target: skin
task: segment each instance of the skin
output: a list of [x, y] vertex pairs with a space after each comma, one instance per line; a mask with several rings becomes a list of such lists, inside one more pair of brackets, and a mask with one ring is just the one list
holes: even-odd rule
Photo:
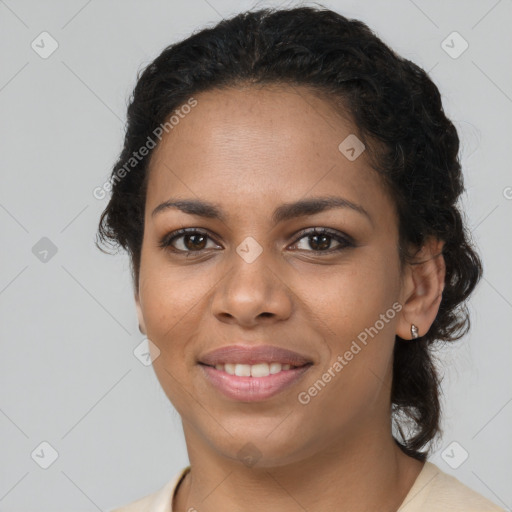
[[[424, 263], [400, 269], [397, 250], [398, 224], [395, 208], [364, 153], [351, 162], [337, 149], [341, 141], [357, 130], [348, 118], [337, 115], [331, 105], [303, 87], [263, 86], [208, 91], [194, 96], [199, 103], [162, 140], [152, 156], [146, 201], [145, 224], [138, 291], [134, 294], [140, 327], [161, 353], [152, 363], [162, 388], [181, 416], [192, 470], [179, 486], [172, 510], [229, 511], [397, 511], [424, 464], [403, 454], [391, 436], [390, 397], [394, 335], [411, 340], [410, 325], [414, 322], [421, 336], [428, 331], [438, 312], [446, 272], [440, 241], [430, 240], [417, 256]], [[236, 343], [278, 345], [306, 355], [315, 363], [297, 384], [264, 402], [241, 402], [227, 398], [208, 383], [196, 361], [203, 353]], [[359, 334], [374, 323], [397, 302], [403, 307], [306, 406], [298, 402], [297, 394], [309, 388], [348, 349]], [[333, 209], [273, 224], [271, 218], [276, 207], [299, 199], [337, 195], [364, 207], [372, 219], [348, 208]], [[225, 221], [190, 215], [172, 207], [152, 217], [152, 209], [171, 198], [210, 200], [225, 211]], [[326, 255], [316, 242], [298, 231], [323, 226], [351, 236], [357, 244]], [[192, 253], [187, 257], [158, 246], [163, 236], [183, 227], [200, 228], [210, 235], [206, 243], [181, 236], [173, 247]], [[250, 264], [235, 251], [249, 235], [259, 243], [263, 252]], [[259, 458], [253, 467], [244, 464], [236, 454], [243, 447]], [[332, 237], [326, 251], [341, 245]]]

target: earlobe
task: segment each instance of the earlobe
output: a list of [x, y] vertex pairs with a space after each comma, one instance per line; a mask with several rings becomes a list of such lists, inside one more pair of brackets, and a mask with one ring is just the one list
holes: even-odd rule
[[144, 320], [141, 306], [140, 301], [139, 294], [137, 293], [136, 292], [134, 296], [135, 300], [136, 309], [138, 320], [140, 333], [145, 335], [147, 334]]
[[403, 339], [408, 340], [423, 336], [428, 332], [437, 315], [442, 298], [445, 282], [446, 267], [442, 249], [444, 245], [444, 241], [432, 238], [425, 243], [416, 257], [415, 262], [410, 264], [407, 273], [404, 283], [404, 287], [407, 291], [399, 319], [397, 323], [397, 335]]

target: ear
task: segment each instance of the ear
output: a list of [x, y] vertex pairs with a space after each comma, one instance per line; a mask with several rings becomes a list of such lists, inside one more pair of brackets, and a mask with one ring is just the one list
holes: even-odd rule
[[142, 334], [146, 335], [147, 334], [144, 320], [141, 306], [139, 293], [137, 290], [134, 295], [137, 314], [139, 326], [139, 330]]
[[442, 298], [445, 282], [446, 267], [442, 249], [444, 245], [444, 241], [433, 238], [429, 238], [418, 253], [413, 263], [409, 263], [404, 271], [405, 273], [400, 301], [402, 308], [397, 324], [396, 334], [401, 338], [407, 340], [413, 339], [411, 331], [411, 323], [417, 327], [419, 337], [424, 336], [429, 330], [437, 315]]

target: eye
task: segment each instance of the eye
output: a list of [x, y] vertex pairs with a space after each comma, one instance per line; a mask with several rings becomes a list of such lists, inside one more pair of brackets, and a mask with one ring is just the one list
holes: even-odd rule
[[[328, 228], [313, 228], [315, 229], [305, 230], [299, 233], [300, 236], [292, 246], [294, 248], [310, 252], [321, 253], [329, 253], [338, 252], [349, 247], [354, 247], [355, 245], [351, 238], [336, 231]], [[213, 240], [207, 232], [196, 228], [184, 228], [165, 235], [159, 242], [159, 247], [171, 250], [172, 252], [185, 254], [187, 256], [193, 253], [199, 253], [212, 248], [208, 246], [208, 241], [212, 242], [215, 249], [221, 247], [213, 241]], [[331, 248], [333, 239], [338, 243], [338, 247]], [[308, 251], [307, 247], [300, 247], [300, 244], [307, 245], [313, 249]]]
[[[192, 253], [199, 253], [212, 247], [207, 247], [208, 241], [213, 241], [205, 231], [194, 228], [184, 228], [166, 235], [160, 240], [159, 247], [169, 249], [174, 252], [187, 254], [187, 256]], [[216, 243], [214, 248], [220, 247]]]
[[[349, 247], [354, 247], [354, 244], [351, 238], [336, 231], [328, 228], [315, 228], [308, 231], [304, 231], [299, 234], [303, 235], [295, 242], [293, 247], [295, 247], [299, 250], [309, 250], [304, 246], [309, 245], [315, 253], [331, 253], [340, 251]], [[338, 247], [331, 249], [332, 240], [334, 240], [338, 243]], [[303, 247], [298, 246], [303, 243]], [[300, 241], [304, 239], [304, 243]]]

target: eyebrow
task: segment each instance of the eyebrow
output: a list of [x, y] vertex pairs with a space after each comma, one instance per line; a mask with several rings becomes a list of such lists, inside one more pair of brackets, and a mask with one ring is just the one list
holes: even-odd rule
[[[275, 224], [299, 217], [316, 214], [324, 211], [336, 208], [349, 208], [367, 217], [371, 224], [373, 224], [373, 219], [365, 209], [360, 205], [341, 197], [329, 196], [327, 197], [317, 197], [300, 200], [290, 203], [286, 203], [276, 208], [272, 216], [272, 222]], [[226, 222], [226, 216], [220, 207], [210, 202], [196, 199], [170, 199], [156, 206], [151, 215], [153, 217], [169, 209], [177, 209], [187, 214], [199, 216], [212, 219], [217, 219], [223, 222]]]

